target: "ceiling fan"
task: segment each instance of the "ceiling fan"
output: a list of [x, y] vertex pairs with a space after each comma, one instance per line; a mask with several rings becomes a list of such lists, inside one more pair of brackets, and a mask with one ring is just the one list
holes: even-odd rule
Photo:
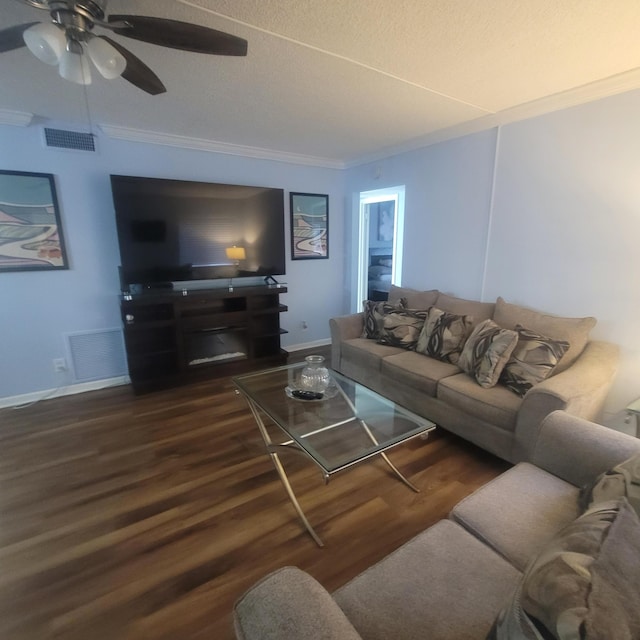
[[132, 15], [106, 15], [107, 0], [17, 0], [23, 3], [49, 12], [52, 22], [30, 22], [0, 30], [0, 53], [26, 46], [39, 59], [51, 65], [58, 65], [60, 74], [63, 78], [82, 84], [90, 84], [91, 77], [87, 56], [104, 78], [111, 79], [121, 76], [135, 86], [152, 95], [163, 93], [167, 90], [154, 72], [130, 51], [108, 36], [93, 34], [94, 27], [104, 28], [118, 35], [170, 48], [199, 53], [232, 56], [245, 56], [247, 52], [247, 41], [239, 37], [199, 25], [157, 17]]

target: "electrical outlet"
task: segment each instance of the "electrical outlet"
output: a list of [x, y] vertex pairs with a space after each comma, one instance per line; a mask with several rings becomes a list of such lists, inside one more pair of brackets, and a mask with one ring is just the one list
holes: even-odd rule
[[67, 370], [66, 362], [64, 358], [55, 358], [57, 359], [53, 359], [53, 364], [54, 372], [63, 372]]
[[308, 329], [308, 325], [307, 321], [303, 320], [301, 323], [301, 328], [304, 330]]

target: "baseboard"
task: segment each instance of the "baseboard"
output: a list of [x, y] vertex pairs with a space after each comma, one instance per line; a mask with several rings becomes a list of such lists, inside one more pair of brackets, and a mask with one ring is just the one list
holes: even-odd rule
[[63, 386], [62, 387], [9, 397], [0, 398], [0, 408], [15, 407], [37, 403], [43, 400], [49, 399], [111, 387], [129, 384], [130, 380], [128, 376], [119, 376], [119, 377]]
[[291, 352], [309, 349], [316, 347], [326, 346], [331, 344], [330, 338], [323, 339], [296, 345], [290, 345], [283, 347], [286, 351]]

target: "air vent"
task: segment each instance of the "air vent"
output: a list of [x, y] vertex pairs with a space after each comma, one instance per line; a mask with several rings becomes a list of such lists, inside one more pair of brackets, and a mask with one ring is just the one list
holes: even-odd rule
[[105, 330], [90, 331], [67, 334], [68, 345], [74, 380], [78, 382], [85, 382], [122, 376], [127, 373], [127, 369], [122, 332], [120, 329], [109, 329]]
[[67, 130], [51, 128], [44, 128], [46, 146], [51, 147], [96, 152], [94, 134]]

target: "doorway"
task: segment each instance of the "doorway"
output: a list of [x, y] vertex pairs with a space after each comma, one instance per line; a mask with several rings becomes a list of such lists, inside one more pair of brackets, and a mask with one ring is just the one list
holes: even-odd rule
[[404, 221], [404, 186], [400, 186], [360, 193], [358, 236], [358, 276], [357, 293], [354, 302], [354, 310], [360, 311], [363, 300], [386, 300], [391, 284], [401, 284], [402, 244]]

